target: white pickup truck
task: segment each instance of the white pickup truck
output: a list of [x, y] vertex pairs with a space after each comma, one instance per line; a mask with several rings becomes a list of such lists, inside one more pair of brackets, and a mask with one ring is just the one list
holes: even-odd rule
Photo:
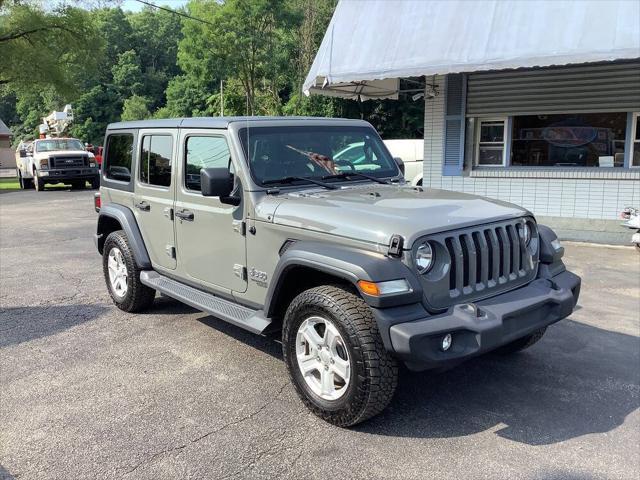
[[22, 144], [18, 147], [17, 158], [17, 175], [22, 189], [34, 188], [38, 191], [43, 191], [45, 184], [56, 184], [60, 183], [71, 184], [73, 188], [84, 188], [87, 181], [91, 184], [91, 188], [98, 189], [100, 183], [98, 166], [93, 154], [86, 151], [83, 144], [80, 140], [72, 138], [48, 138], [44, 139], [37, 139], [30, 143]]

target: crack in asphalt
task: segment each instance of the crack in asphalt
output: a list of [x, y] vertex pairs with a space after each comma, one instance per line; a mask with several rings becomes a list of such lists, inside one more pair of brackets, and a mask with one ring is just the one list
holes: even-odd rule
[[206, 438], [230, 427], [235, 426], [251, 419], [258, 415], [275, 402], [285, 389], [290, 383], [288, 381], [281, 386], [273, 397], [267, 402], [251, 413], [233, 421], [227, 423], [196, 438], [189, 440], [189, 442], [180, 445], [165, 449], [159, 452], [154, 453], [143, 459], [129, 470], [124, 473], [123, 477], [132, 473], [142, 466], [150, 465], [156, 459], [161, 456], [172, 452], [181, 450]]

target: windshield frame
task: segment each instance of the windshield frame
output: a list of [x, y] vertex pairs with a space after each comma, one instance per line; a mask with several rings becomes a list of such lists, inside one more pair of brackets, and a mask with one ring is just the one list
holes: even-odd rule
[[[66, 151], [85, 151], [85, 147], [83, 143], [79, 140], [74, 138], [48, 138], [35, 142], [35, 153], [44, 153]], [[67, 142], [67, 144], [70, 142], [77, 142], [82, 148], [71, 148], [59, 149], [41, 150], [40, 146], [49, 141], [52, 142]]]
[[[320, 129], [325, 130], [348, 130], [354, 132], [360, 130], [373, 137], [377, 142], [381, 154], [386, 156], [390, 160], [391, 170], [384, 170], [384, 175], [376, 175], [374, 171], [363, 171], [367, 174], [383, 180], [402, 180], [402, 173], [398, 165], [376, 130], [372, 126], [365, 124], [331, 124], [323, 123], [313, 124], [305, 123], [300, 125], [282, 124], [275, 124], [249, 125], [245, 124], [236, 130], [236, 137], [244, 158], [244, 164], [248, 171], [251, 179], [256, 186], [265, 190], [310, 188], [308, 187], [320, 188], [311, 181], [305, 181], [302, 177], [298, 184], [270, 182], [277, 179], [258, 179], [250, 163], [250, 153], [247, 147], [247, 132], [258, 130], [283, 130], [283, 131]], [[357, 183], [375, 183], [375, 181], [356, 175], [348, 179], [322, 179], [326, 174], [320, 175], [309, 175], [308, 178], [334, 185]], [[266, 180], [269, 184], [263, 184]]]

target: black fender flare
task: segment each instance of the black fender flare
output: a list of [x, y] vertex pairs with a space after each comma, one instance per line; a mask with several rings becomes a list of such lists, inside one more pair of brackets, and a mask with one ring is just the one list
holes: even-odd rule
[[136, 263], [140, 268], [145, 269], [151, 268], [151, 262], [138, 225], [134, 215], [131, 209], [125, 206], [117, 204], [109, 204], [104, 206], [100, 209], [97, 227], [96, 242], [99, 251], [102, 255], [104, 244], [106, 238], [104, 226], [106, 222], [104, 220], [108, 218], [116, 220], [122, 227], [126, 234], [134, 255]]
[[[278, 300], [288, 273], [293, 269], [301, 266], [310, 268], [345, 280], [354, 285], [360, 292], [366, 303], [375, 308], [381, 308], [408, 304], [420, 302], [422, 297], [422, 288], [418, 280], [408, 267], [398, 258], [389, 257], [383, 254], [340, 245], [309, 241], [297, 241], [283, 253], [276, 267], [267, 292], [264, 310], [269, 318], [275, 313]], [[411, 292], [380, 297], [370, 296], [360, 291], [357, 286], [358, 279], [375, 282], [403, 279], [407, 280], [411, 288]]]

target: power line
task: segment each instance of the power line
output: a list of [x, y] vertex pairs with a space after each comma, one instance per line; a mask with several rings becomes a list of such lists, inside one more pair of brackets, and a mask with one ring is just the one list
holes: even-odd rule
[[200, 18], [194, 17], [182, 12], [176, 11], [166, 7], [153, 4], [144, 0], [134, 0], [139, 3], [161, 10], [163, 10], [176, 15], [196, 21], [215, 27], [216, 25], [211, 22], [205, 20]]

